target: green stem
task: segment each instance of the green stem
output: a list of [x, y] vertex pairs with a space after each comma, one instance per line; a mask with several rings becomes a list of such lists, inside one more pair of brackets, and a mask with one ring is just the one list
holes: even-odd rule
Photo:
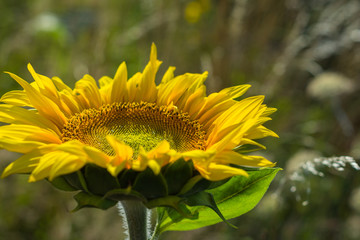
[[126, 218], [126, 224], [124, 224], [130, 240], [147, 240], [148, 235], [147, 226], [147, 210], [146, 208], [141, 201], [131, 200], [122, 200], [118, 205], [119, 210], [121, 215]]

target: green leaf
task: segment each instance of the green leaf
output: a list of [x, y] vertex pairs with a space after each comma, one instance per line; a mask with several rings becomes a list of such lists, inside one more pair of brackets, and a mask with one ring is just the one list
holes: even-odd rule
[[205, 206], [211, 208], [225, 223], [234, 228], [236, 228], [236, 227], [229, 223], [224, 217], [218, 208], [216, 203], [212, 194], [208, 193], [209, 192], [202, 191], [185, 199], [185, 203], [189, 206]]
[[80, 192], [74, 196], [74, 198], [78, 204], [78, 206], [72, 212], [77, 211], [85, 207], [96, 208], [102, 209], [105, 210], [113, 206], [117, 203], [117, 201], [113, 201], [108, 199], [106, 199], [100, 196], [94, 195], [84, 192]]
[[[268, 188], [271, 182], [280, 168], [273, 168], [269, 169], [264, 169], [253, 171], [249, 171], [249, 177], [237, 176], [232, 178], [224, 184], [207, 192], [213, 195], [215, 202], [225, 219], [229, 219], [237, 217], [253, 209], [261, 199]], [[211, 208], [203, 206], [188, 207], [191, 212], [198, 211], [199, 215], [198, 219], [190, 219], [186, 218], [180, 214], [175, 213], [170, 217], [166, 214], [161, 214], [162, 218], [159, 220], [160, 228], [160, 232], [169, 231], [182, 231], [191, 230], [210, 225], [223, 221]]]
[[[166, 207], [167, 216], [171, 218], [172, 221], [175, 222], [179, 221], [183, 218], [190, 219], [197, 219], [198, 217], [198, 212], [192, 212], [190, 211], [188, 206], [181, 202], [179, 202], [175, 207], [167, 208]], [[182, 217], [180, 218], [178, 217], [179, 213]]]

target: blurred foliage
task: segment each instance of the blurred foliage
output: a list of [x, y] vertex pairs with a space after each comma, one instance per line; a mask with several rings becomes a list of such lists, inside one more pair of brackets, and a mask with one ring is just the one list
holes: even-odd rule
[[[208, 93], [236, 84], [249, 83], [253, 85], [249, 94], [266, 94], [266, 104], [279, 109], [267, 126], [280, 134], [280, 139], [265, 139], [268, 150], [263, 153], [285, 170], [277, 176], [268, 193], [255, 210], [231, 222], [239, 227], [236, 231], [221, 223], [195, 231], [165, 233], [162, 239], [316, 239], [360, 239], [360, 178], [359, 173], [350, 167], [341, 172], [333, 169], [324, 169], [324, 177], [309, 174], [303, 182], [292, 183], [290, 177], [303, 163], [318, 156], [348, 155], [360, 160], [360, 100], [359, 96], [360, 60], [360, 2], [356, 0], [275, 0], [261, 1], [239, 0], [221, 0], [167, 1], [163, 0], [121, 1], [69, 0], [54, 2], [47, 0], [1, 0], [0, 5], [0, 70], [13, 72], [31, 81], [25, 65], [30, 61], [38, 73], [50, 76], [58, 76], [71, 86], [87, 72], [97, 78], [106, 75], [113, 76], [118, 65], [123, 61], [127, 62], [130, 74], [141, 71], [147, 62], [151, 43], [157, 43], [159, 58], [164, 62], [160, 69], [159, 75], [165, 72], [168, 66], [177, 66], [176, 73], [209, 71]], [[26, 183], [26, 176], [13, 176], [0, 181], [0, 239], [28, 240], [57, 239], [121, 239], [120, 221], [115, 208], [104, 212], [92, 209], [71, 213], [74, 203], [70, 195], [53, 189], [46, 181], [30, 184]], [[318, 84], [310, 84], [326, 73], [334, 73], [347, 83], [332, 86], [340, 91], [322, 94], [327, 89]], [[0, 74], [0, 94], [20, 87], [5, 74]], [[0, 170], [18, 155], [4, 151], [0, 151]], [[341, 85], [352, 86], [343, 91]], [[325, 81], [325, 86], [329, 86], [333, 81]]]

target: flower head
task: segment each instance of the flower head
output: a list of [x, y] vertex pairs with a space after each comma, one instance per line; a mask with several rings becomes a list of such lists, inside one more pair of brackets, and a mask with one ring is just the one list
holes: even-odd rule
[[[241, 85], [227, 88], [207, 96], [204, 82], [207, 77], [207, 73], [174, 76], [175, 67], [170, 67], [163, 76], [160, 85], [155, 85], [155, 75], [161, 63], [157, 58], [156, 46], [152, 44], [150, 60], [142, 73], [136, 73], [129, 80], [125, 62], [120, 65], [114, 77], [102, 77], [99, 81], [99, 87], [93, 77], [86, 75], [77, 82], [73, 90], [56, 77], [50, 78], [36, 73], [29, 63], [28, 69], [35, 81], [30, 83], [12, 73], [7, 73], [22, 86], [24, 90], [11, 91], [2, 96], [0, 108], [0, 121], [9, 124], [0, 127], [0, 147], [12, 151], [25, 154], [5, 168], [2, 177], [17, 173], [30, 173], [29, 181], [37, 181], [45, 178], [52, 181], [62, 176], [67, 176], [66, 180], [72, 187], [81, 185], [78, 189], [104, 194], [113, 189], [127, 189], [130, 185], [138, 192], [143, 193], [139, 181], [146, 182], [146, 178], [139, 180], [137, 174], [144, 172], [148, 175], [159, 176], [167, 182], [164, 194], [178, 194], [191, 185], [185, 186], [188, 180], [193, 178], [220, 181], [236, 175], [247, 176], [247, 172], [240, 166], [255, 167], [270, 167], [275, 165], [263, 157], [241, 153], [245, 146], [265, 147], [254, 140], [277, 134], [263, 126], [275, 110], [263, 104], [264, 96], [249, 97], [239, 101], [235, 100], [245, 93], [250, 85]], [[102, 190], [90, 189], [89, 182], [107, 179], [112, 178], [117, 180], [112, 182], [113, 186]], [[180, 169], [189, 173], [174, 179], [173, 169]], [[83, 186], [84, 180], [80, 177], [73, 181], [73, 174], [84, 174], [87, 186]], [[86, 178], [96, 172], [102, 175], [101, 179]], [[183, 182], [179, 186], [173, 187], [179, 182]]]

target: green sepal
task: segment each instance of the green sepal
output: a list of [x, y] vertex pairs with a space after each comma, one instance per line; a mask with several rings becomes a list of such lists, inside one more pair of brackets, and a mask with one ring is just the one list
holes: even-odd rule
[[120, 185], [120, 188], [125, 189], [129, 187], [130, 186], [132, 186], [136, 178], [139, 173], [131, 169], [124, 169], [118, 176], [118, 181]]
[[79, 190], [70, 184], [68, 182], [65, 177], [61, 176], [59, 177], [57, 177], [51, 181], [49, 181], [54, 187], [60, 190], [67, 191], [77, 191]]
[[116, 201], [129, 200], [133, 199], [134, 200], [139, 200], [143, 202], [143, 203], [147, 202], [147, 200], [144, 196], [137, 192], [133, 190], [130, 187], [126, 189], [114, 189], [108, 192], [104, 195], [104, 198], [107, 198]]
[[228, 222], [224, 217], [217, 206], [217, 205], [212, 194], [208, 193], [209, 192], [201, 191], [203, 192], [198, 192], [197, 194], [189, 196], [190, 197], [185, 198], [184, 202], [189, 206], [205, 206], [211, 208], [227, 225], [236, 229], [237, 229], [237, 227]]
[[77, 193], [74, 197], [77, 203], [78, 204], [76, 208], [72, 210], [74, 212], [79, 210], [85, 207], [94, 208], [98, 208], [104, 210], [105, 210], [116, 205], [117, 201], [106, 199], [100, 196], [90, 194], [82, 191], [82, 192]]
[[192, 176], [193, 174], [193, 166], [192, 161], [186, 161], [182, 159], [179, 159], [167, 167], [164, 172], [163, 175], [166, 181], [168, 188], [168, 194], [171, 195], [175, 195], [179, 193], [184, 185], [185, 185]]
[[202, 191], [207, 190], [211, 184], [211, 182], [203, 178], [202, 178], [197, 182], [196, 182], [192, 188], [184, 194], [182, 195], [185, 196], [190, 196]]
[[85, 190], [82, 186], [82, 185], [79, 179], [78, 174], [77, 172], [73, 172], [75, 173], [71, 173], [63, 176], [65, 179], [69, 184], [71, 186], [77, 190]]
[[82, 172], [83, 171], [78, 170], [76, 173], [79, 181], [81, 185], [81, 189], [85, 189], [83, 190], [87, 192], [90, 193], [88, 189], [88, 187], [84, 176]]
[[84, 175], [88, 190], [92, 193], [96, 195], [103, 195], [105, 194], [109, 191], [120, 187], [119, 182], [118, 184], [117, 179], [112, 176], [106, 169], [93, 165], [86, 165], [84, 171]]
[[192, 177], [182, 188], [178, 195], [183, 195], [189, 192], [197, 183], [203, 179], [204, 178], [200, 175], [195, 175], [197, 176]]
[[167, 185], [165, 180], [162, 174], [155, 175], [153, 171], [149, 168], [147, 168], [142, 172], [138, 174], [136, 178], [133, 186], [132, 189], [142, 194], [145, 198], [149, 200], [157, 198], [165, 197], [168, 193]]

